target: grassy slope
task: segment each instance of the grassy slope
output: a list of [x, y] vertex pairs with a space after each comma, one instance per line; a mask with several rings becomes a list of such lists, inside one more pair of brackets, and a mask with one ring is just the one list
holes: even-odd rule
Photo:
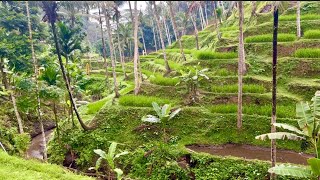
[[20, 158], [8, 155], [0, 150], [0, 179], [21, 180], [32, 180], [36, 179], [57, 180], [62, 180], [60, 179], [69, 180], [89, 180], [94, 178], [85, 177], [85, 176], [76, 175], [68, 171], [57, 165], [48, 164], [42, 163], [32, 160], [24, 160]]

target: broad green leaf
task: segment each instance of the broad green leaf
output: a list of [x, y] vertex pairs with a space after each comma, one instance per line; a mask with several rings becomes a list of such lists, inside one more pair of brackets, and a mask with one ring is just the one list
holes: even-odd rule
[[115, 168], [114, 171], [115, 171], [117, 175], [117, 179], [120, 180], [122, 179], [123, 171], [121, 169], [117, 168]]
[[299, 116], [298, 124], [300, 128], [301, 129], [302, 129], [304, 133], [310, 137], [312, 136], [313, 129], [313, 125], [314, 117], [312, 115], [311, 110], [309, 104], [304, 102], [299, 102], [301, 103], [297, 103], [296, 108], [296, 113], [298, 118]]
[[163, 104], [161, 115], [160, 117], [159, 115], [160, 119], [167, 116], [165, 115], [168, 115], [170, 110], [170, 105], [169, 104], [165, 104], [164, 106]]
[[156, 123], [160, 123], [161, 122], [159, 118], [152, 115], [147, 115], [142, 117], [142, 121], [147, 122]]
[[315, 175], [320, 176], [320, 159], [316, 158], [311, 158], [307, 160], [308, 163], [311, 167], [312, 173]]
[[156, 102], [152, 102], [152, 105], [158, 116], [161, 116], [161, 109], [157, 103]]
[[312, 174], [312, 173], [310, 169], [296, 166], [287, 165], [281, 164], [281, 165], [273, 167], [268, 170], [269, 173], [273, 173], [279, 175], [287, 176], [291, 176], [303, 178], [309, 178]]
[[300, 140], [305, 139], [305, 138], [292, 133], [284, 132], [276, 132], [274, 133], [269, 133], [260, 135], [255, 137], [255, 139], [265, 140], [268, 139], [281, 139], [283, 140], [287, 138], [287, 139], [292, 140]]
[[95, 169], [97, 172], [99, 168], [103, 159], [102, 157], [99, 157], [97, 161], [96, 162]]
[[297, 128], [291, 125], [282, 123], [274, 123], [273, 125], [277, 127], [278, 127], [289, 130], [290, 131], [294, 132], [301, 135], [307, 135], [303, 133], [305, 132], [303, 132]]
[[312, 99], [312, 103], [313, 102], [311, 106], [312, 106], [314, 115], [314, 117], [319, 116], [320, 116], [320, 94], [319, 96], [318, 91]]
[[181, 110], [181, 108], [180, 108], [176, 110], [170, 114], [169, 119], [169, 120], [176, 116]]
[[104, 151], [100, 149], [96, 149], [93, 151], [101, 157], [104, 158], [106, 158], [106, 154], [105, 151]]
[[129, 154], [129, 152], [128, 151], [124, 151], [124, 152], [119, 153], [115, 155], [114, 159], [115, 159], [123, 155]]
[[117, 145], [117, 143], [116, 142], [112, 142], [110, 146], [109, 145], [108, 157], [112, 158], [113, 160], [114, 157]]

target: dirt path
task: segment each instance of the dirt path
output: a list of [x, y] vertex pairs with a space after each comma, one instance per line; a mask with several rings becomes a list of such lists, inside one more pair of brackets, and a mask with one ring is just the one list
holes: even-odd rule
[[[43, 149], [42, 134], [40, 134], [31, 139], [33, 140], [31, 142], [31, 143], [27, 151], [27, 155], [30, 159], [31, 158], [43, 159]], [[54, 128], [45, 132], [46, 140], [48, 144], [48, 142], [51, 137], [52, 132], [53, 134], [54, 129]]]
[[[215, 155], [226, 156], [230, 156], [241, 157], [247, 159], [255, 159], [269, 161], [270, 159], [270, 148], [267, 148], [249, 145], [233, 144], [227, 144], [218, 146], [210, 145], [190, 145], [186, 146], [187, 148], [197, 152], [204, 152]], [[309, 154], [299, 153], [287, 150], [277, 150], [277, 162], [298, 164], [307, 165], [307, 159], [313, 157], [313, 156]]]

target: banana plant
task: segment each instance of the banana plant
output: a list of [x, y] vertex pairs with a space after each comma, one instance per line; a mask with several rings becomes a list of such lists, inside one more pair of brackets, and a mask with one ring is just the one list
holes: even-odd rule
[[181, 110], [181, 108], [176, 109], [176, 110], [171, 113], [171, 105], [167, 104], [166, 104], [161, 107], [155, 102], [152, 102], [153, 109], [154, 109], [157, 115], [158, 116], [151, 115], [147, 115], [142, 117], [142, 121], [144, 122], [157, 123], [161, 123], [163, 132], [163, 138], [165, 142], [166, 140], [166, 126], [169, 120], [170, 120], [176, 116]]
[[[120, 156], [125, 155], [129, 153], [128, 151], [124, 151], [117, 154], [116, 155], [116, 151], [117, 145], [120, 143], [112, 142], [110, 146], [109, 147], [108, 153], [100, 149], [97, 149], [93, 151], [100, 156], [96, 162], [95, 168], [97, 172], [101, 164], [102, 160], [106, 160], [107, 163], [111, 170], [117, 174], [117, 179], [122, 179], [123, 172], [120, 168], [116, 168], [115, 163], [115, 159], [119, 158]], [[110, 178], [110, 172], [109, 174], [109, 180]]]
[[281, 165], [273, 167], [268, 170], [271, 173], [282, 175], [287, 175], [299, 177], [305, 177], [320, 176], [320, 162], [318, 150], [318, 146], [320, 135], [320, 91], [317, 91], [312, 99], [311, 98], [312, 103], [310, 104], [307, 102], [301, 102], [296, 105], [296, 114], [298, 118], [297, 121], [298, 127], [293, 126], [288, 124], [280, 123], [273, 123], [274, 126], [288, 130], [289, 132], [279, 132], [263, 134], [255, 137], [257, 139], [263, 140], [270, 139], [277, 139], [300, 140], [305, 140], [309, 141], [312, 145], [314, 149], [316, 157], [308, 159], [307, 161], [310, 166], [306, 168], [299, 167], [295, 166]]

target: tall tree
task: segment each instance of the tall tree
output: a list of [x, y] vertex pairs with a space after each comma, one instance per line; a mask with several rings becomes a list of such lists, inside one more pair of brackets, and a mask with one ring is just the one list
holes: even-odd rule
[[138, 16], [137, 5], [137, 1], [135, 1], [134, 4], [134, 37], [134, 70], [135, 86], [134, 93], [136, 96], [139, 92], [140, 88], [139, 74], [138, 69], [138, 50]]
[[34, 75], [35, 83], [36, 87], [35, 87], [37, 102], [37, 114], [38, 120], [40, 124], [41, 134], [42, 132], [43, 150], [43, 160], [46, 161], [47, 161], [47, 155], [46, 140], [43, 123], [41, 116], [42, 115], [41, 111], [41, 107], [40, 102], [41, 102], [39, 94], [38, 75], [38, 63], [36, 58], [35, 53], [33, 42], [32, 34], [31, 21], [29, 10], [29, 6], [28, 1], [25, 1], [26, 5], [27, 17], [28, 21], [29, 37], [31, 49], [32, 56], [34, 68]]
[[159, 17], [157, 10], [156, 2], [154, 1], [153, 0], [154, 10], [154, 14], [156, 21], [157, 26], [159, 31], [159, 33], [162, 49], [165, 65], [166, 70], [166, 74], [168, 74], [172, 71], [171, 70], [168, 63], [167, 56], [166, 58], [165, 46], [163, 38], [161, 31], [161, 29], [162, 29], [160, 24]]
[[[277, 81], [277, 46], [278, 26], [278, 5], [276, 5], [274, 6], [274, 10], [273, 17], [274, 15], [273, 42], [273, 52], [272, 71], [272, 108], [271, 129], [271, 133], [275, 133], [276, 132], [276, 128], [274, 125], [275, 122], [276, 124], [276, 105], [277, 101], [276, 101]], [[273, 168], [276, 164], [276, 141], [277, 140], [273, 139], [271, 141], [271, 158], [272, 166]], [[275, 174], [272, 174], [272, 179], [276, 178], [275, 177]]]
[[244, 17], [243, 6], [243, 2], [241, 1], [237, 2], [239, 3], [239, 47], [238, 54], [239, 52], [238, 68], [238, 103], [237, 122], [237, 128], [240, 130], [242, 127], [242, 94], [243, 84], [242, 80], [243, 72], [243, 65], [245, 57], [244, 45], [243, 36], [243, 25]]
[[175, 15], [174, 14], [173, 9], [172, 5], [173, 6], [171, 1], [168, 1], [169, 7], [169, 11], [172, 24], [174, 32], [175, 37], [178, 42], [180, 50], [180, 52], [184, 61], [186, 61], [186, 58], [184, 53], [183, 48], [181, 41], [180, 36], [178, 36], [177, 31], [177, 27], [175, 19]]
[[[113, 7], [113, 2], [104, 2], [103, 5], [103, 10], [105, 18], [107, 30], [108, 36], [109, 46], [110, 52], [110, 56], [112, 68], [113, 80], [114, 84], [114, 88], [115, 96], [116, 98], [120, 97], [120, 94], [118, 90], [118, 85], [116, 77], [116, 70], [115, 72], [116, 65], [115, 58], [113, 54], [114, 50], [113, 40], [112, 37], [110, 21], [110, 14], [107, 10], [108, 5], [109, 7]], [[106, 7], [106, 5], [105, 3], [108, 3]]]
[[58, 57], [59, 63], [63, 77], [69, 97], [71, 100], [72, 105], [78, 120], [81, 126], [84, 130], [91, 130], [92, 128], [93, 127], [88, 127], [82, 120], [76, 106], [76, 104], [74, 100], [69, 82], [67, 77], [66, 74], [65, 68], [64, 68], [61, 56], [60, 49], [58, 41], [55, 23], [57, 19], [57, 3], [54, 1], [42, 1], [43, 9], [45, 13], [43, 20], [48, 22], [50, 25], [53, 35], [55, 46]]
[[101, 15], [100, 2], [97, 2], [98, 6], [99, 21], [101, 34], [102, 42], [102, 51], [104, 62], [105, 70], [106, 86], [109, 87], [109, 82], [108, 67], [106, 55], [106, 45], [104, 35], [102, 21]]
[[[196, 9], [199, 7], [200, 3], [198, 1], [194, 1], [190, 3], [188, 7], [187, 16], [186, 14], [187, 18], [185, 19], [189, 19], [189, 16], [193, 25], [196, 43], [196, 47], [198, 51], [199, 49], [198, 31], [196, 21], [196, 17], [194, 17], [196, 13]], [[184, 22], [187, 23], [187, 22], [188, 21]]]
[[296, 22], [297, 20], [296, 24], [297, 22], [297, 37], [300, 38], [301, 38], [301, 26], [300, 21], [301, 23], [300, 18], [300, 1], [297, 1], [297, 17]]
[[126, 73], [125, 66], [124, 56], [122, 50], [123, 52], [121, 45], [120, 37], [119, 32], [119, 25], [120, 11], [118, 10], [118, 6], [121, 5], [122, 5], [123, 1], [115, 1], [115, 12], [116, 26], [117, 30], [116, 32], [117, 34], [118, 48], [119, 53], [120, 61], [124, 75], [124, 78], [125, 80], [129, 78], [128, 77]]

